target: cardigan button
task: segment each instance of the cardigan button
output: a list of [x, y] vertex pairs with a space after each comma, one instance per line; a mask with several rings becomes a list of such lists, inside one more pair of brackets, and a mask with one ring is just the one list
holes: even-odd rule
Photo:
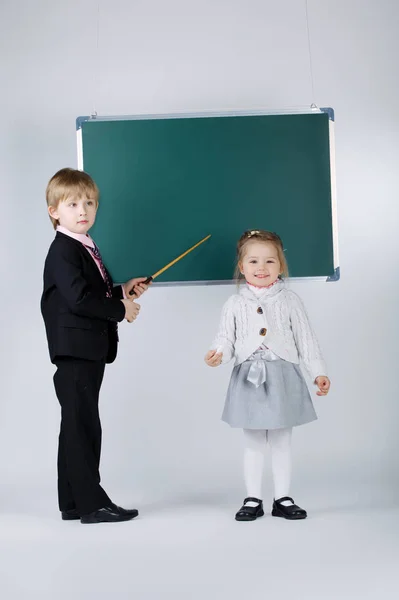
[[265, 336], [267, 332], [266, 328], [261, 328], [263, 329], [260, 329], [259, 333], [261, 336]]
[[259, 306], [257, 309], [257, 313], [259, 314], [263, 314], [263, 309]]

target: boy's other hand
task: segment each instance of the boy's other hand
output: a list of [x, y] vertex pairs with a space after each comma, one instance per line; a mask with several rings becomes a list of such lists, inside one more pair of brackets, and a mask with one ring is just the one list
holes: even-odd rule
[[122, 302], [124, 304], [125, 308], [125, 319], [130, 323], [134, 321], [137, 317], [139, 313], [140, 309], [140, 305], [131, 300], [124, 299]]

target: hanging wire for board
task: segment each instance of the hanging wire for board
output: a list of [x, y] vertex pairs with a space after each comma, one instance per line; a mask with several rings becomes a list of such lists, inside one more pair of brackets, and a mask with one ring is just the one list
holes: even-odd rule
[[99, 51], [100, 29], [100, 0], [96, 1], [96, 17], [95, 21], [96, 25], [96, 34], [94, 63], [93, 74], [93, 107], [91, 115], [92, 120], [97, 118], [97, 108], [96, 108], [98, 96], [99, 76]]
[[311, 85], [311, 92], [312, 102], [310, 107], [312, 111], [319, 111], [318, 107], [315, 101], [314, 76], [313, 71], [313, 66], [312, 53], [311, 42], [309, 22], [308, 1], [309, 0], [305, 0], [306, 25], [307, 27], [308, 50], [309, 62], [309, 69]]

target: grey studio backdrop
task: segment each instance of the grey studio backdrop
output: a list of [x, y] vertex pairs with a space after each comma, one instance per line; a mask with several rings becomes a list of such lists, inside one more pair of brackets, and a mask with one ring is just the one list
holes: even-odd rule
[[[44, 192], [48, 179], [62, 166], [77, 166], [75, 118], [94, 109], [106, 115], [308, 106], [313, 101], [304, 3], [295, 0], [234, 2], [186, 2], [182, 0], [138, 2], [120, 0], [100, 2], [100, 43], [96, 51], [98, 2], [70, 0], [67, 4], [3, 0], [0, 7], [0, 73], [1, 83], [0, 189], [2, 228], [0, 239], [1, 289], [0, 512], [3, 533], [8, 519], [58, 519], [56, 492], [56, 453], [59, 412], [39, 307], [44, 257], [54, 235], [46, 211]], [[398, 114], [399, 84], [393, 59], [398, 53], [398, 6], [394, 1], [309, 1], [315, 97], [319, 106], [335, 107], [337, 191], [341, 280], [336, 283], [294, 281], [291, 287], [303, 297], [325, 354], [333, 387], [328, 398], [314, 400], [319, 420], [294, 431], [294, 470], [292, 491], [298, 501], [318, 514], [333, 502], [336, 509], [394, 503], [398, 490], [398, 392], [396, 387], [398, 324], [398, 214], [397, 183], [399, 118]], [[242, 434], [219, 421], [232, 365], [209, 370], [202, 359], [216, 331], [222, 305], [234, 289], [234, 285], [183, 287], [154, 287], [142, 298], [140, 318], [133, 324], [121, 323], [118, 361], [106, 370], [101, 399], [103, 430], [102, 478], [107, 491], [117, 502], [139, 506], [145, 519], [172, 506], [221, 506], [230, 519], [245, 495], [242, 477]], [[273, 496], [269, 469], [265, 474], [264, 496], [267, 507]]]

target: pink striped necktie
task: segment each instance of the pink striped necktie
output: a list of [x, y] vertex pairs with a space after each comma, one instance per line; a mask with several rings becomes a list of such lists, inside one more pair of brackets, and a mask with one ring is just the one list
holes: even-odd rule
[[100, 253], [99, 249], [93, 240], [94, 247], [89, 246], [85, 246], [93, 253], [94, 257], [98, 260], [100, 268], [102, 275], [107, 287], [107, 297], [112, 297], [112, 291], [111, 284]]

